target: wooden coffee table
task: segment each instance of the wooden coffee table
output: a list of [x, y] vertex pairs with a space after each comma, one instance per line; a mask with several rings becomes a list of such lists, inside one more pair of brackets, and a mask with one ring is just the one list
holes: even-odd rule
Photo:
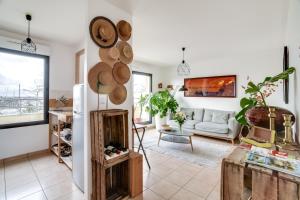
[[191, 145], [192, 152], [193, 150], [192, 139], [193, 133], [189, 132], [182, 132], [177, 129], [165, 130], [161, 129], [160, 131], [159, 129], [160, 136], [159, 134], [158, 147], [161, 140], [174, 143], [189, 144]]

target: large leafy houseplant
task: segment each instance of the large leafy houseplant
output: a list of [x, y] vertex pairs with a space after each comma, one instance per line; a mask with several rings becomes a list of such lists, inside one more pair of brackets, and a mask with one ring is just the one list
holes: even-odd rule
[[248, 97], [245, 97], [240, 100], [241, 111], [235, 116], [236, 120], [241, 124], [246, 126], [250, 126], [249, 125], [246, 119], [245, 115], [247, 111], [256, 106], [260, 106], [267, 107], [266, 98], [270, 96], [274, 91], [275, 93], [275, 87], [277, 86], [276, 82], [280, 80], [284, 80], [289, 78], [289, 75], [295, 72], [295, 68], [294, 67], [290, 67], [290, 68], [283, 72], [275, 76], [271, 77], [266, 77], [262, 82], [255, 84], [254, 82], [250, 81], [248, 83], [246, 87], [242, 87], [245, 89], [245, 93], [249, 95]]
[[146, 107], [146, 111], [151, 113], [150, 114], [153, 116], [159, 115], [160, 117], [161, 118], [166, 117], [169, 110], [171, 113], [175, 113], [178, 107], [178, 104], [175, 98], [170, 94], [168, 90], [162, 90], [164, 91], [159, 91], [155, 93], [150, 97], [149, 102], [150, 105]]

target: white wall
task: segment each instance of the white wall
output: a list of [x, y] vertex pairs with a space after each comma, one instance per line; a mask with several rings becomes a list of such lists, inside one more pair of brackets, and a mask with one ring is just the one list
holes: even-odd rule
[[159, 91], [158, 85], [159, 83], [163, 83], [163, 88], [166, 88], [165, 73], [165, 68], [162, 68], [156, 65], [151, 64], [138, 61], [134, 61], [132, 65], [132, 70], [134, 71], [147, 73], [152, 74], [152, 91], [153, 93], [157, 91]]
[[[185, 42], [188, 46], [186, 52], [186, 60], [191, 68], [191, 75], [188, 77], [200, 77], [226, 75], [237, 75], [237, 98], [217, 98], [183, 97], [183, 93], [176, 93], [181, 106], [194, 107], [201, 107], [237, 111], [240, 109], [239, 104], [239, 100], [245, 96], [244, 91], [241, 86], [246, 85], [248, 77], [255, 82], [261, 81], [267, 76], [275, 75], [282, 72], [282, 65], [285, 25], [286, 23], [288, 3], [284, 1], [278, 1], [274, 2], [268, 1], [248, 1], [246, 6], [244, 1], [231, 1], [229, 2], [224, 2], [225, 6], [222, 12], [217, 12], [212, 8], [213, 18], [210, 12], [198, 13], [201, 18], [199, 25], [191, 26], [194, 33], [189, 33], [190, 37], [184, 38]], [[280, 84], [276, 92], [267, 101], [269, 105], [284, 107], [289, 107], [283, 103], [283, 96], [282, 87]], [[176, 65], [167, 69], [167, 78], [169, 83], [177, 85], [183, 84], [184, 77], [177, 76]], [[220, 9], [220, 5], [214, 5], [214, 7]], [[160, 54], [164, 55], [169, 52], [164, 51]], [[161, 42], [166, 46], [170, 44]], [[208, 2], [204, 6], [211, 5]], [[168, 33], [172, 39], [172, 33]], [[178, 52], [178, 58], [182, 57]], [[209, 20], [205, 21], [206, 15]], [[197, 17], [191, 20], [195, 21]]]
[[[300, 98], [300, 1], [298, 0], [289, 0], [289, 5], [288, 18], [286, 32], [286, 43], [289, 48], [290, 62], [290, 66], [292, 66], [296, 68], [296, 73], [295, 78], [291, 80], [291, 84], [292, 84], [290, 97], [291, 99], [291, 105], [290, 105], [296, 115], [297, 122], [296, 127], [296, 132], [299, 132], [300, 116], [300, 106], [299, 102]], [[299, 142], [299, 137], [298, 140]]]
[[[88, 85], [87, 78], [89, 69], [90, 69], [97, 63], [101, 61], [98, 54], [99, 48], [91, 39], [88, 31], [88, 27], [90, 22], [94, 17], [99, 16], [104, 16], [110, 19], [115, 23], [123, 19], [131, 23], [131, 15], [120, 9], [116, 7], [104, 0], [88, 0], [88, 15], [86, 27], [86, 38], [87, 60], [87, 64], [85, 67], [85, 84], [86, 86], [85, 91], [86, 105], [85, 130], [85, 168], [85, 199], [90, 199], [91, 187], [91, 161], [90, 124], [89, 113], [93, 110], [97, 110], [97, 94], [92, 91]], [[120, 108], [129, 110], [129, 141], [131, 141], [131, 121], [133, 101], [132, 88], [132, 84], [131, 79], [126, 85], [127, 93], [127, 97], [126, 101], [122, 104], [117, 106], [109, 102], [108, 108]], [[101, 95], [100, 100], [100, 109], [105, 109], [106, 95]], [[131, 43], [131, 41], [128, 42]]]
[[[225, 58], [216, 58], [208, 60], [194, 61], [188, 61], [191, 67], [191, 75], [188, 77], [204, 77], [209, 76], [232, 75], [237, 75], [237, 98], [226, 98], [184, 97], [182, 93], [178, 92], [176, 96], [181, 106], [186, 107], [201, 107], [215, 109], [238, 111], [240, 109], [239, 102], [240, 99], [245, 96], [242, 85], [246, 85], [248, 75], [254, 82], [262, 81], [266, 76], [275, 75], [282, 71], [282, 54], [281, 47], [279, 44], [277, 48], [270, 48], [263, 51], [252, 52], [248, 55], [242, 54], [229, 55]], [[282, 87], [279, 85], [277, 92], [268, 99], [268, 104], [283, 107]], [[182, 85], [184, 77], [177, 76], [177, 72], [175, 68], [169, 68], [167, 77], [170, 83], [176, 85]]]
[[[36, 41], [37, 43], [41, 43], [48, 48], [47, 53], [50, 57], [49, 94], [50, 98], [56, 98], [61, 95], [65, 95], [72, 98], [72, 89], [74, 81], [75, 58], [73, 53], [74, 51], [73, 47], [54, 42], [48, 41]], [[0, 159], [36, 151], [43, 150], [48, 148], [48, 125], [36, 125], [38, 126], [19, 127], [21, 128], [1, 129], [0, 131]], [[2, 31], [0, 36], [10, 36], [15, 39], [26, 37], [24, 36], [20, 36], [12, 33], [8, 34], [8, 32]]]

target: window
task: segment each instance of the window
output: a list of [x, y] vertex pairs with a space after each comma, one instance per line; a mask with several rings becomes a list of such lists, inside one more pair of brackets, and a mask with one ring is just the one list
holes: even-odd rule
[[0, 48], [0, 129], [9, 128], [49, 123], [48, 122], [49, 86], [49, 57], [45, 56]]
[[151, 94], [152, 90], [152, 74], [151, 74], [140, 72], [133, 71], [133, 81], [134, 101], [134, 119], [136, 123], [147, 124], [153, 123], [152, 122], [152, 118], [150, 114], [145, 111], [145, 109], [147, 105], [141, 106], [140, 101], [141, 98], [146, 98]]

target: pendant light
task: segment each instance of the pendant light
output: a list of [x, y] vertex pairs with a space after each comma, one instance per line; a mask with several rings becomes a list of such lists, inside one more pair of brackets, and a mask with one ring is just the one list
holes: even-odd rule
[[178, 65], [177, 70], [177, 74], [180, 76], [185, 76], [190, 75], [190, 70], [191, 72], [189, 65], [185, 62], [184, 58], [185, 54], [184, 55], [185, 51], [185, 47], [183, 47], [182, 50], [182, 56], [183, 54], [182, 62]]
[[32, 16], [30, 14], [26, 14], [26, 19], [28, 23], [28, 33], [27, 37], [21, 44], [21, 51], [31, 53], [36, 53], [36, 46], [35, 44], [30, 37], [30, 21], [32, 20]]
[[180, 87], [178, 91], [183, 92], [188, 91], [188, 89], [184, 86], [186, 85], [182, 85], [181, 88]]

